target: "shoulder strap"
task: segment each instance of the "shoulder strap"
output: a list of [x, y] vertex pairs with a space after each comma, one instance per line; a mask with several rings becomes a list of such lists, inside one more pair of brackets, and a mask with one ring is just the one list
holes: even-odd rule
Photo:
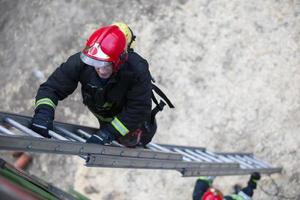
[[[174, 106], [164, 93], [155, 85], [152, 82], [152, 99], [155, 104], [156, 104], [155, 108], [152, 110], [151, 115], [151, 123], [154, 123], [156, 114], [160, 111], [162, 111], [165, 105], [166, 105], [167, 103], [170, 108], [174, 108]], [[163, 100], [160, 100], [159, 104], [158, 101], [154, 94], [154, 92], [160, 96]]]
[[155, 92], [156, 93], [167, 103], [170, 108], [175, 108], [174, 106], [168, 98], [161, 90], [161, 89], [156, 86], [156, 85], [152, 83], [152, 98], [155, 104], [158, 105], [158, 101], [157, 100], [153, 93], [154, 90]]

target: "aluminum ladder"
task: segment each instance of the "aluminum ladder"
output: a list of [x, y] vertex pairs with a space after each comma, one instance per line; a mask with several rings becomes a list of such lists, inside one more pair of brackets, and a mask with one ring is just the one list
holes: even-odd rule
[[252, 153], [217, 153], [209, 151], [204, 148], [172, 145], [150, 143], [144, 148], [140, 147], [136, 148], [127, 148], [115, 142], [110, 145], [85, 144], [85, 140], [98, 130], [95, 128], [59, 122], [54, 122], [54, 130], [48, 133], [53, 137], [50, 139], [44, 138], [30, 129], [28, 127], [31, 121], [31, 117], [4, 112], [0, 112], [0, 150], [8, 150], [32, 152], [77, 155], [86, 160], [86, 166], [91, 167], [128, 168], [171, 170], [179, 171], [185, 177], [190, 177], [204, 175], [214, 176], [237, 175], [245, 175], [254, 172], [258, 172], [267, 174], [280, 173], [282, 168], [278, 167], [274, 167], [270, 164], [254, 157]]

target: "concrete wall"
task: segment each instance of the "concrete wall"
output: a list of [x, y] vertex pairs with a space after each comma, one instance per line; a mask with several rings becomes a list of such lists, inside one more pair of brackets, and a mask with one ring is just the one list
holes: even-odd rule
[[[0, 5], [0, 84], [0, 110], [32, 115], [33, 111], [33, 100], [38, 86], [52, 71], [72, 54], [81, 50], [89, 34], [98, 27], [116, 21], [124, 21], [130, 24], [137, 37], [137, 51], [149, 61], [151, 71], [157, 82], [173, 101], [177, 109], [167, 111], [158, 115], [159, 127], [158, 132], [154, 139], [154, 142], [199, 146], [218, 151], [240, 151], [253, 152], [259, 157], [277, 166], [284, 166], [283, 174], [271, 176], [279, 186], [279, 194], [275, 197], [267, 195], [260, 187], [256, 193], [254, 199], [283, 199], [289, 197], [300, 199], [299, 185], [300, 181], [299, 160], [300, 132], [300, 53], [299, 48], [300, 26], [300, 0], [232, 1], [219, 0], [171, 1], [148, 1], [144, 0], [130, 1], [76, 1], [72, 0], [58, 1], [15, 1], [1, 0]], [[30, 167], [30, 172], [42, 177], [63, 188], [73, 187], [94, 199], [122, 199], [126, 200], [149, 199], [191, 199], [195, 178], [181, 178], [179, 173], [168, 171], [86, 168], [80, 158], [52, 155], [35, 155], [34, 165]], [[79, 89], [74, 94], [59, 104], [56, 113], [56, 120], [87, 125], [98, 126], [96, 120], [82, 104]], [[227, 193], [231, 192], [231, 186], [237, 182], [244, 185], [249, 177], [216, 178], [215, 184]], [[264, 177], [259, 186], [273, 194], [277, 192], [269, 177]]]

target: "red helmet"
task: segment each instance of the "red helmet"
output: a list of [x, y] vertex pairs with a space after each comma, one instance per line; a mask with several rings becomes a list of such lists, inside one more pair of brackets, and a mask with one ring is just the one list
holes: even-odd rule
[[203, 195], [201, 200], [223, 200], [223, 196], [221, 192], [218, 190], [214, 188], [210, 188], [203, 194], [205, 195]]
[[82, 51], [80, 56], [82, 61], [86, 64], [96, 67], [101, 67], [109, 65], [112, 63], [114, 72], [118, 71], [121, 64], [127, 59], [127, 55], [126, 50], [127, 49], [126, 38], [123, 32], [119, 28], [118, 26], [114, 25], [103, 27], [95, 31], [89, 38], [86, 43], [85, 47]]

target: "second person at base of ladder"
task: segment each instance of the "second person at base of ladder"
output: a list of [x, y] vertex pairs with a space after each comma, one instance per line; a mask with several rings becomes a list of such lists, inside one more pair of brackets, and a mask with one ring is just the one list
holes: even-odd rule
[[108, 144], [115, 140], [126, 146], [133, 147], [137, 145], [144, 145], [150, 142], [156, 130], [156, 122], [150, 123], [152, 102], [151, 99], [152, 92], [151, 75], [149, 71], [147, 61], [134, 51], [132, 46], [135, 38], [130, 28], [125, 23], [116, 23], [111, 25], [99, 28], [88, 39], [85, 47], [82, 51], [71, 56], [53, 72], [45, 83], [41, 84], [36, 95], [35, 112], [31, 125], [31, 129], [45, 137], [50, 137], [49, 130], [53, 130], [53, 124], [55, 109], [59, 102], [74, 92], [80, 82], [81, 87], [83, 102], [97, 118], [100, 124], [100, 129], [87, 140], [88, 143]]
[[236, 194], [234, 194], [223, 196], [222, 192], [212, 186], [213, 181], [215, 177], [199, 177], [197, 181], [196, 182], [193, 193], [193, 200], [251, 200], [254, 193], [254, 191], [257, 187], [257, 183], [260, 179], [261, 177], [260, 173], [256, 172], [252, 173], [246, 187], [239, 189], [239, 191], [236, 191]]

